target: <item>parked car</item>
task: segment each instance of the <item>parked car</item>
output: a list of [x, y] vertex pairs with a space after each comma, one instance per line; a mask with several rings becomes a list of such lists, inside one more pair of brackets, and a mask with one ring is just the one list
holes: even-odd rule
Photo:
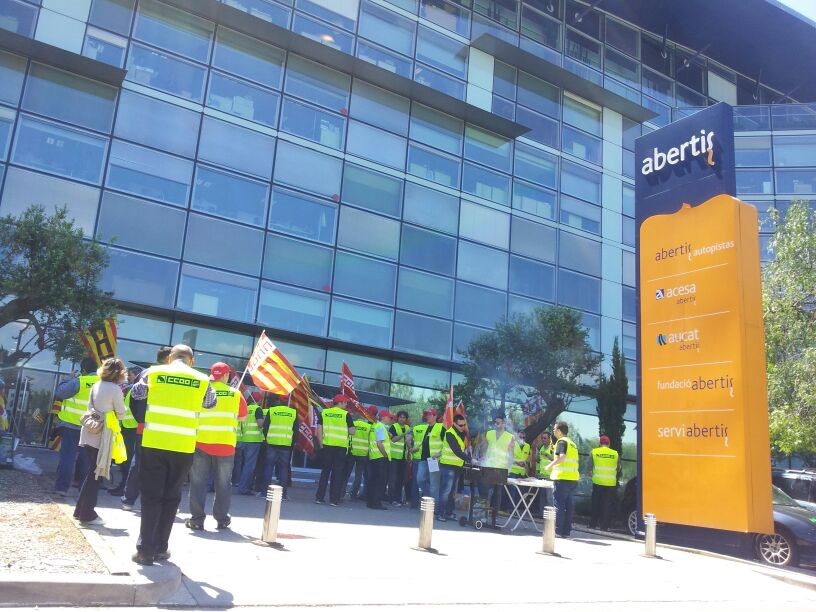
[[772, 479], [773, 483], [798, 502], [805, 507], [816, 512], [816, 469], [812, 468], [804, 469], [775, 469], [772, 473]]

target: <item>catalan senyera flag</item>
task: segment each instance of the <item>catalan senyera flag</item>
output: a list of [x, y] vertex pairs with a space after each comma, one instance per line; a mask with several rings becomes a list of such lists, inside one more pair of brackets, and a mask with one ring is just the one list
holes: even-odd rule
[[116, 355], [117, 339], [117, 332], [116, 321], [114, 317], [106, 319], [100, 328], [91, 328], [83, 330], [80, 334], [80, 339], [88, 354], [100, 367], [104, 360], [114, 357]]
[[340, 392], [351, 400], [351, 404], [355, 411], [364, 419], [370, 422], [374, 421], [363, 407], [357, 395], [355, 387], [353, 374], [347, 364], [343, 361], [340, 377]]
[[289, 395], [301, 382], [300, 376], [272, 341], [262, 332], [250, 358], [247, 369], [256, 386], [265, 391], [281, 395]]
[[449, 391], [448, 399], [443, 417], [443, 425], [445, 429], [449, 429], [453, 426], [454, 410], [453, 387], [451, 384]]

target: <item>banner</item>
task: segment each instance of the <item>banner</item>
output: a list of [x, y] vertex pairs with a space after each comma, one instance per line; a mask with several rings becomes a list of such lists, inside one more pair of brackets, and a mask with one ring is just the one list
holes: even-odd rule
[[361, 417], [370, 422], [376, 422], [376, 416], [373, 420], [364, 408], [358, 398], [355, 387], [353, 374], [347, 364], [343, 361], [340, 377], [340, 393], [349, 398], [353, 409], [352, 413], [356, 412]]
[[88, 355], [94, 359], [99, 367], [104, 360], [115, 357], [117, 344], [117, 331], [115, 318], [108, 318], [104, 322], [101, 328], [90, 328], [80, 332], [80, 339]]
[[301, 382], [300, 376], [276, 346], [266, 335], [264, 330], [261, 335], [250, 358], [247, 369], [256, 386], [265, 391], [279, 395], [289, 395]]
[[452, 384], [449, 389], [449, 393], [443, 418], [443, 425], [445, 429], [449, 429], [453, 426], [454, 410], [453, 388]]
[[295, 447], [304, 452], [311, 457], [315, 457], [314, 432], [314, 407], [319, 405], [316, 400], [308, 382], [308, 376], [303, 376], [301, 382], [291, 393], [289, 397], [289, 404], [296, 409], [298, 420], [298, 431], [295, 443]]

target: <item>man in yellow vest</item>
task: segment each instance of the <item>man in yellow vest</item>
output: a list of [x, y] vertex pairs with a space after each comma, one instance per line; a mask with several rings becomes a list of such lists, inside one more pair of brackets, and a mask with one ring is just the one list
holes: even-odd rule
[[516, 435], [516, 441], [513, 447], [514, 451], [513, 463], [510, 468], [509, 472], [512, 477], [517, 478], [526, 478], [528, 474], [530, 458], [531, 447], [526, 441], [526, 433], [521, 429]]
[[411, 508], [415, 509], [419, 509], [419, 497], [418, 474], [419, 468], [421, 461], [422, 446], [426, 432], [428, 428], [427, 418], [428, 410], [425, 410], [422, 416], [422, 422], [412, 427], [409, 440], [408, 451], [411, 455], [411, 468], [412, 472], [411, 487], [411, 494], [410, 498]]
[[[538, 448], [537, 459], [537, 477], [540, 479], [549, 480], [551, 472], [548, 466], [554, 457], [554, 449], [549, 432], [545, 431], [540, 434], [540, 444]], [[553, 506], [552, 488], [541, 488], [537, 497], [537, 506], [536, 511], [540, 513], [545, 506]]]
[[375, 406], [369, 405], [365, 410], [369, 418], [358, 417], [354, 419], [355, 433], [351, 438], [344, 480], [345, 486], [347, 486], [353, 468], [355, 476], [350, 491], [350, 498], [355, 499], [365, 499], [365, 495], [368, 485], [367, 477], [370, 441], [369, 436], [373, 426], [371, 419], [376, 423], [377, 411]]
[[264, 440], [263, 427], [268, 409], [263, 407], [263, 393], [257, 391], [252, 393], [252, 401], [247, 408], [247, 417], [239, 429], [238, 440], [236, 448], [236, 464], [233, 470], [233, 484], [238, 486], [238, 495], [251, 495], [261, 447]]
[[391, 441], [388, 431], [393, 421], [394, 415], [384, 408], [379, 414], [379, 421], [373, 426], [370, 434], [369, 453], [369, 477], [367, 485], [367, 507], [371, 509], [380, 510], [388, 509], [382, 503], [385, 494], [391, 451]]
[[350, 399], [341, 394], [334, 396], [332, 407], [324, 410], [317, 416], [317, 438], [322, 468], [316, 494], [316, 503], [320, 504], [324, 503], [327, 486], [329, 486], [329, 499], [331, 507], [339, 505], [343, 493], [345, 468], [345, 460], [349, 443], [349, 437], [354, 435], [355, 429], [352, 415], [347, 411], [346, 407]]
[[440, 463], [441, 478], [439, 495], [437, 500], [436, 519], [444, 523], [453, 512], [453, 507], [448, 505], [451, 494], [464, 464], [468, 459], [465, 449], [466, 429], [467, 423], [464, 415], [456, 414], [453, 420], [453, 426], [446, 431]]
[[423, 497], [429, 496], [438, 499], [441, 481], [441, 473], [439, 469], [438, 462], [442, 454], [445, 429], [442, 423], [437, 422], [438, 414], [435, 409], [429, 409], [425, 411], [427, 427], [421, 443], [421, 449], [419, 465], [417, 473], [418, 486]]
[[154, 560], [169, 559], [168, 542], [181, 497], [181, 490], [192, 465], [201, 410], [215, 407], [218, 398], [207, 377], [193, 368], [194, 354], [190, 346], [179, 344], [173, 347], [168, 364], [151, 366], [130, 390], [132, 399], [147, 401], [139, 475], [141, 496], [141, 527], [136, 553], [132, 558], [137, 564], [152, 565]]
[[288, 501], [288, 491], [293, 445], [298, 427], [297, 410], [288, 404], [288, 397], [278, 397], [278, 404], [269, 408], [264, 424], [266, 432], [266, 451], [264, 477], [264, 495], [272, 481], [273, 473], [277, 473], [278, 483], [282, 488], [284, 501]]
[[214, 409], [200, 412], [196, 438], [196, 445], [190, 475], [189, 504], [191, 516], [184, 524], [191, 530], [203, 530], [206, 516], [205, 504], [210, 475], [213, 474], [214, 493], [213, 514], [219, 530], [229, 528], [231, 521], [229, 513], [231, 501], [231, 479], [239, 422], [245, 420], [247, 415], [247, 405], [239, 390], [231, 388], [228, 384], [231, 367], [225, 363], [216, 361], [210, 368], [210, 383], [215, 390], [217, 400]]
[[401, 505], [402, 501], [402, 492], [405, 473], [405, 441], [407, 436], [410, 436], [410, 428], [406, 425], [408, 418], [408, 413], [401, 409], [397, 414], [395, 423], [390, 426], [389, 431], [391, 443], [388, 482], [388, 499], [392, 505]]
[[[484, 438], [482, 464], [487, 467], [506, 469], [508, 474], [514, 460], [515, 437], [505, 428], [505, 414], [501, 411], [497, 411], [494, 416], [494, 429], [487, 431]], [[504, 487], [500, 485], [494, 485], [490, 494], [491, 506], [491, 516], [492, 524], [495, 528], [496, 519], [498, 511], [501, 507]], [[480, 483], [478, 487], [479, 493], [482, 498], [488, 498], [488, 487]]]
[[602, 434], [599, 438], [600, 446], [591, 451], [588, 466], [588, 474], [592, 479], [593, 484], [590, 528], [600, 527], [603, 531], [609, 531], [612, 512], [615, 501], [618, 482], [618, 474], [620, 467], [618, 452], [610, 447], [610, 438]]
[[78, 454], [80, 427], [80, 418], [87, 411], [91, 388], [100, 378], [96, 375], [97, 365], [93, 358], [87, 357], [80, 362], [80, 373], [73, 372], [72, 377], [58, 385], [55, 391], [55, 398], [63, 401], [58, 416], [58, 422], [56, 426], [60, 429], [61, 441], [55, 486], [55, 492], [62, 496], [66, 496], [71, 486], [77, 462], [79, 465], [79, 473], [86, 474], [87, 470], [84, 452]]
[[553, 460], [546, 467], [552, 471], [550, 476], [554, 483], [554, 500], [556, 511], [556, 536], [567, 538], [570, 534], [574, 510], [574, 495], [579, 479], [579, 456], [577, 446], [567, 437], [569, 428], [567, 423], [560, 421], [555, 424], [553, 431], [556, 441]]

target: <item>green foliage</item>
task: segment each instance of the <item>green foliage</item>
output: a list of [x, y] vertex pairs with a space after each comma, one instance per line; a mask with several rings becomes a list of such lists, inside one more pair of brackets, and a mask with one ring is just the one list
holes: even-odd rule
[[611, 372], [608, 377], [601, 372], [597, 394], [597, 405], [596, 410], [599, 420], [599, 436], [604, 434], [610, 437], [610, 447], [622, 453], [622, 439], [626, 428], [624, 417], [627, 407], [628, 384], [623, 357], [619, 348], [618, 338], [616, 336], [612, 351]]
[[773, 446], [785, 453], [816, 451], [816, 321], [816, 211], [812, 210], [805, 199], [792, 202], [783, 222], [776, 211], [771, 211], [777, 227], [769, 245], [775, 259], [766, 265], [763, 275], [763, 299], [771, 438]]
[[19, 349], [32, 355], [43, 350], [52, 350], [57, 358], [79, 358], [83, 351], [77, 335], [81, 329], [99, 325], [114, 312], [110, 296], [96, 287], [108, 260], [107, 252], [103, 246], [84, 239], [81, 229], [76, 227], [63, 207], [49, 216], [41, 206], [31, 206], [17, 218], [9, 216], [0, 219], [0, 327], [22, 321], [24, 330], [33, 328], [32, 340]]

